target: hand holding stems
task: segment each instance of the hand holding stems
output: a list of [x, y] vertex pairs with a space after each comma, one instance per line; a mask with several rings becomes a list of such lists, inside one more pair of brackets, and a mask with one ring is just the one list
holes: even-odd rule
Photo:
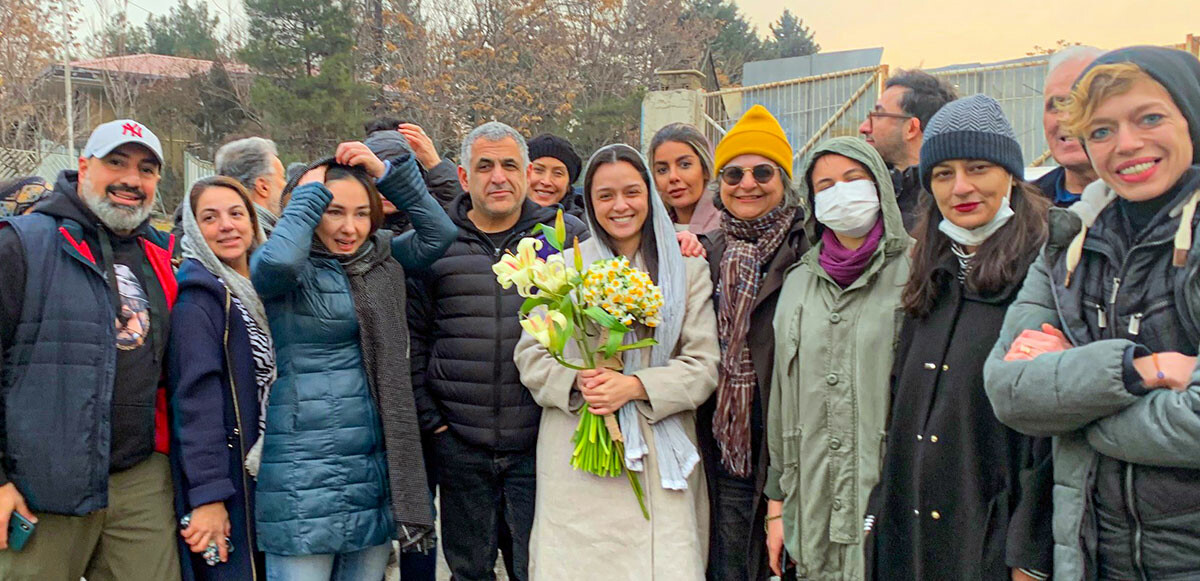
[[399, 125], [398, 130], [405, 137], [413, 151], [414, 156], [424, 169], [428, 170], [440, 163], [440, 158], [431, 139], [419, 125], [408, 123]]
[[211, 543], [217, 545], [220, 562], [228, 562], [228, 547], [225, 540], [231, 533], [231, 524], [226, 510], [223, 503], [218, 501], [196, 507], [192, 512], [191, 520], [187, 528], [183, 529], [180, 533], [193, 553], [203, 553]]
[[1031, 360], [1042, 354], [1062, 351], [1073, 348], [1072, 344], [1068, 341], [1063, 333], [1052, 325], [1048, 324], [1043, 324], [1040, 331], [1034, 330], [1025, 330], [1014, 341], [1004, 359], [1005, 361], [1024, 360]]
[[577, 377], [577, 384], [592, 413], [603, 416], [614, 413], [626, 403], [632, 400], [644, 400], [649, 398], [639, 377], [624, 374], [608, 369], [589, 369], [579, 371]]
[[677, 241], [680, 245], [681, 253], [684, 257], [693, 257], [706, 258], [706, 250], [700, 242], [696, 234], [689, 231], [681, 231], [676, 233]]
[[23, 497], [12, 482], [0, 486], [0, 551], [8, 548], [8, 534], [9, 522], [14, 511], [34, 523], [39, 519], [29, 510]]
[[776, 576], [782, 576], [782, 563], [784, 535], [782, 518], [772, 518], [782, 514], [783, 502], [775, 500], [768, 500], [767, 514], [770, 519], [766, 524], [768, 559], [769, 567]]

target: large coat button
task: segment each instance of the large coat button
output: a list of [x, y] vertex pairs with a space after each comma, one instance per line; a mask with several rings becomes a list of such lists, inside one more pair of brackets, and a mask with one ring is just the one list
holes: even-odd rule
[[839, 379], [837, 374], [830, 373], [826, 377], [826, 383], [831, 386], [838, 384]]

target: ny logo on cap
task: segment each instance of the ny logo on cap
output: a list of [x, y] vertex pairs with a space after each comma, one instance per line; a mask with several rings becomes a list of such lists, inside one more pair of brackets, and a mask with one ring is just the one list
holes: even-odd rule
[[142, 127], [135, 123], [127, 123], [122, 126], [122, 134], [134, 136], [139, 138], [143, 137]]

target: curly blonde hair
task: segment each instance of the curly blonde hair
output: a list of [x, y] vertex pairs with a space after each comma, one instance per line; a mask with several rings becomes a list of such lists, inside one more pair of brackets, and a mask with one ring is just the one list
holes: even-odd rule
[[1111, 97], [1129, 91], [1136, 82], [1146, 80], [1157, 83], [1150, 75], [1137, 65], [1128, 62], [1099, 65], [1089, 70], [1078, 82], [1060, 106], [1065, 115], [1061, 125], [1070, 135], [1086, 141], [1088, 127], [1093, 121], [1097, 107]]

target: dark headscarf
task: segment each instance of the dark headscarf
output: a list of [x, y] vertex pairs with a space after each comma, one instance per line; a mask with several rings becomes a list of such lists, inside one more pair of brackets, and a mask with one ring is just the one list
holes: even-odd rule
[[1093, 68], [1101, 65], [1121, 63], [1128, 63], [1136, 65], [1164, 87], [1187, 121], [1193, 148], [1192, 165], [1200, 164], [1200, 61], [1194, 56], [1182, 50], [1148, 46], [1136, 46], [1116, 50], [1103, 55], [1095, 61], [1081, 74], [1080, 79]]

